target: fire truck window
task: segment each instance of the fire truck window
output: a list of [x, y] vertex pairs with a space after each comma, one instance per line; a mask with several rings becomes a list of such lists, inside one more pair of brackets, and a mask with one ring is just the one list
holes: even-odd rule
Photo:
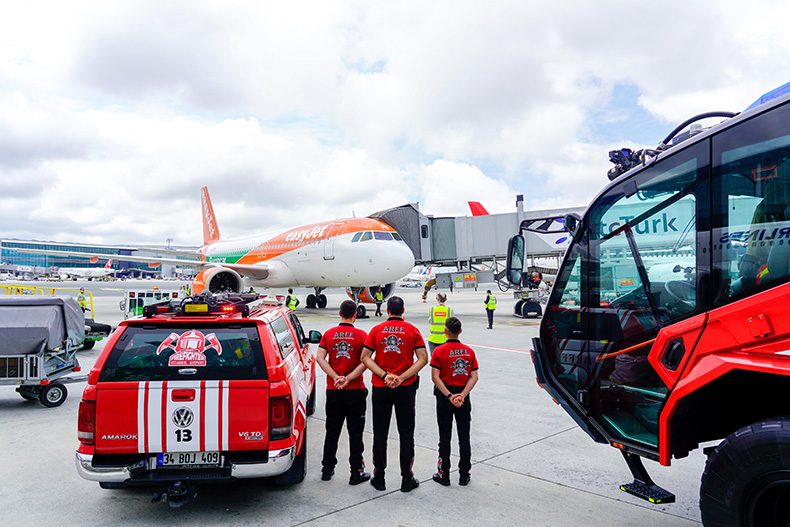
[[[258, 333], [256, 327], [229, 328], [206, 325], [183, 327], [169, 325], [157, 328], [143, 327], [128, 327], [111, 352], [101, 375], [101, 381], [113, 382], [120, 381], [200, 380], [215, 379], [257, 379], [267, 377]], [[188, 374], [180, 373], [184, 368], [195, 370]]]
[[287, 323], [283, 317], [279, 317], [272, 322], [271, 327], [274, 332], [275, 336], [280, 348], [282, 358], [286, 357], [295, 350], [295, 345], [293, 335], [290, 330]]
[[289, 316], [291, 320], [293, 326], [296, 331], [297, 335], [298, 343], [301, 345], [305, 340], [305, 336], [304, 331], [300, 322], [298, 318], [295, 314], [290, 314]]
[[713, 190], [715, 210], [713, 232], [714, 265], [721, 275], [721, 283], [715, 303], [720, 305], [786, 282], [790, 273], [790, 127], [787, 123], [790, 118], [790, 106], [786, 106], [741, 124], [714, 138], [715, 177]]

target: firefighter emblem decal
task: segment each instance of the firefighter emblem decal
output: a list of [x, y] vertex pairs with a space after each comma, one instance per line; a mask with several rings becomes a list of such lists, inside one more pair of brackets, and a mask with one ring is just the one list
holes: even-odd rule
[[205, 353], [210, 350], [215, 350], [218, 356], [222, 354], [222, 348], [220, 343], [214, 332], [206, 335], [199, 331], [195, 330], [190, 330], [179, 335], [175, 333], [171, 333], [159, 346], [156, 353], [159, 355], [166, 350], [171, 350], [175, 352], [168, 358], [168, 366], [175, 367], [189, 366], [190, 367], [202, 367], [206, 365], [206, 358]]
[[349, 352], [350, 346], [346, 341], [340, 341], [334, 345], [335, 358], [343, 358], [350, 359], [351, 357]]
[[393, 335], [391, 335], [381, 340], [381, 344], [385, 346], [383, 350], [384, 353], [391, 352], [400, 353], [400, 345], [404, 344], [403, 340]]
[[469, 374], [468, 370], [470, 366], [470, 362], [468, 360], [459, 358], [455, 360], [451, 363], [453, 367], [453, 371], [452, 376], [460, 375], [464, 375], [465, 376]]

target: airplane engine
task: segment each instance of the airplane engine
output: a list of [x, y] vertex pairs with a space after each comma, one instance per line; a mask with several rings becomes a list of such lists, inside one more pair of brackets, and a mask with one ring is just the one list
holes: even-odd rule
[[[359, 303], [363, 303], [371, 304], [375, 303], [374, 298], [374, 293], [377, 286], [367, 286], [369, 287], [356, 288], [358, 295]], [[394, 292], [395, 286], [394, 282], [383, 286], [382, 289], [385, 301]], [[352, 288], [347, 288], [347, 294], [352, 300], [354, 297]]]
[[192, 288], [193, 294], [197, 294], [207, 290], [212, 293], [218, 293], [226, 291], [236, 292], [240, 292], [242, 287], [242, 277], [236, 272], [230, 269], [221, 267], [213, 267], [202, 271], [195, 277]]

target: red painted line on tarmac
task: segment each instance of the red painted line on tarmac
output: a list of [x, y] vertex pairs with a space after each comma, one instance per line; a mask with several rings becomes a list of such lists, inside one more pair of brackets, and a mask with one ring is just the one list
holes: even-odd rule
[[508, 352], [515, 353], [526, 354], [530, 353], [530, 350], [518, 349], [497, 347], [491, 346], [474, 344], [470, 343], [465, 343], [473, 348], [482, 348]]

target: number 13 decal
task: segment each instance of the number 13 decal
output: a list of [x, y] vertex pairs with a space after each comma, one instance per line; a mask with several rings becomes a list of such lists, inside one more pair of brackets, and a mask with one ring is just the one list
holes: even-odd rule
[[176, 438], [178, 442], [191, 442], [192, 438], [191, 430], [187, 429], [178, 429], [174, 432], [176, 433]]

